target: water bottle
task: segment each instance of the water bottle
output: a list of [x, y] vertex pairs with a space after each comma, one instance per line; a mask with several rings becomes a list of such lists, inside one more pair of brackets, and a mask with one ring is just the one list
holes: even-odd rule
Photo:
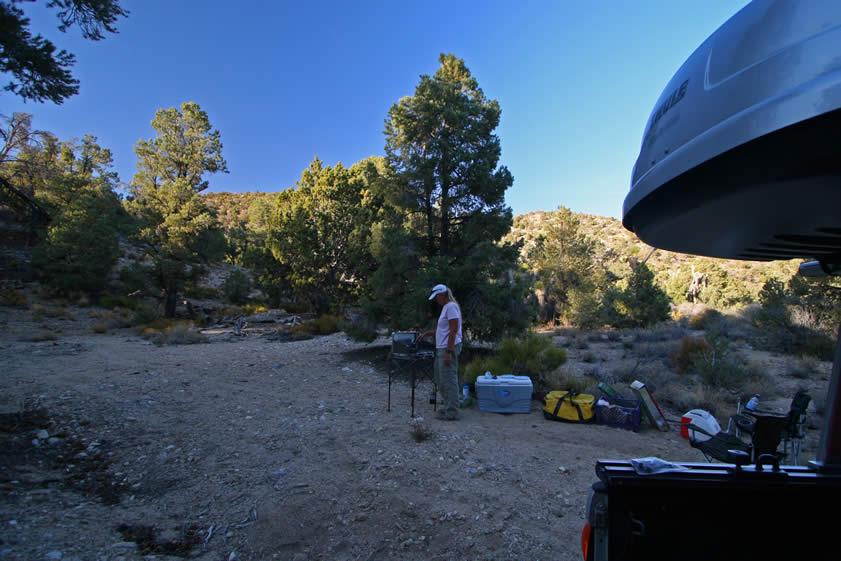
[[746, 406], [746, 410], [753, 411], [757, 409], [759, 402], [759, 394], [755, 394], [747, 403]]
[[467, 400], [470, 399], [470, 390], [469, 385], [464, 385], [463, 388], [463, 400]]

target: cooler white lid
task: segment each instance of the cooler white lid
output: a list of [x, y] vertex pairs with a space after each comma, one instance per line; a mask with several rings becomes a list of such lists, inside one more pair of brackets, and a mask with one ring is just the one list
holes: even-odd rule
[[501, 385], [520, 386], [532, 386], [532, 380], [527, 376], [501, 375], [491, 378], [483, 376], [479, 376], [476, 380], [476, 385], [493, 385], [497, 386]]

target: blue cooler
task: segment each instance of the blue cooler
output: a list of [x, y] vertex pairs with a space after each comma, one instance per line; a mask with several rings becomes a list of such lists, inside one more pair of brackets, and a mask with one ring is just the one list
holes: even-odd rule
[[531, 401], [533, 386], [530, 378], [526, 376], [504, 375], [493, 376], [488, 373], [477, 378], [475, 385], [479, 411], [505, 413], [529, 413], [531, 409]]

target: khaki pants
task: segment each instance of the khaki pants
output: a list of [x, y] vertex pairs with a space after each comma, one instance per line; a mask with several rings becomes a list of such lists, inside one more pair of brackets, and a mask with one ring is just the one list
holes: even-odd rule
[[462, 343], [454, 345], [453, 352], [449, 366], [446, 366], [444, 360], [446, 348], [436, 348], [434, 367], [434, 377], [437, 387], [443, 398], [444, 404], [443, 408], [447, 414], [455, 416], [458, 414], [459, 396], [458, 373], [458, 359], [461, 349]]

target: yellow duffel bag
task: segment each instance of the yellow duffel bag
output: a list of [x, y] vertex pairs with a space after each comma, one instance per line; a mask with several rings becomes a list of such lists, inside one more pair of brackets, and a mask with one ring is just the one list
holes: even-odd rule
[[544, 403], [543, 414], [546, 419], [562, 421], [586, 423], [595, 421], [595, 408], [596, 400], [594, 395], [588, 394], [580, 394], [572, 390], [567, 391], [552, 391], [547, 394], [544, 399]]

